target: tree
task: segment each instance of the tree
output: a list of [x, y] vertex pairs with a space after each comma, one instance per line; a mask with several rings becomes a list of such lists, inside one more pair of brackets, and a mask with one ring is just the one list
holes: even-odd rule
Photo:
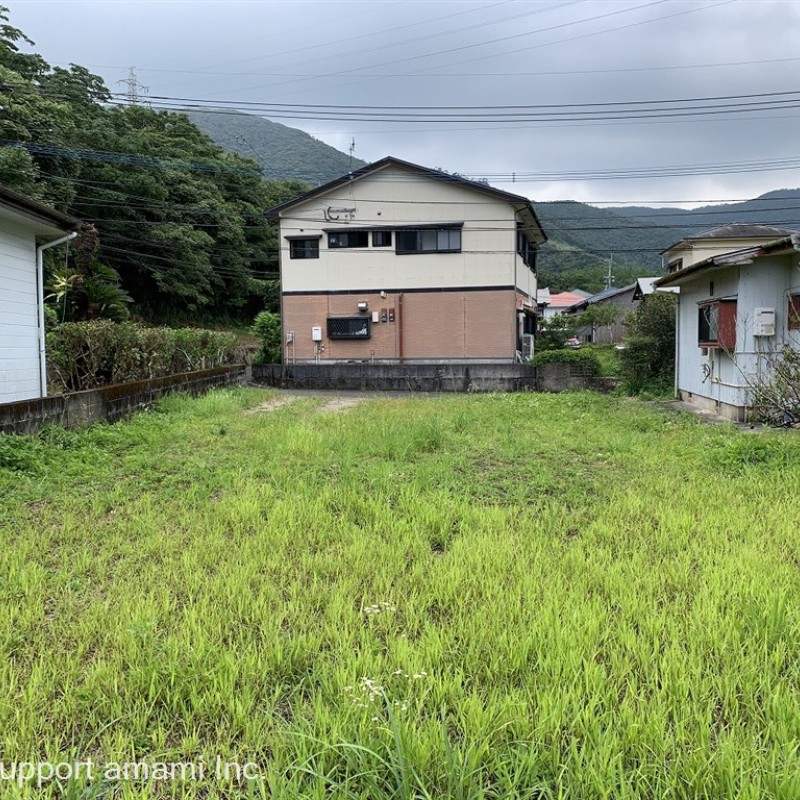
[[577, 317], [557, 314], [552, 317], [540, 320], [535, 339], [535, 346], [537, 351], [553, 350], [563, 348], [567, 340], [575, 336], [578, 326]]
[[629, 391], [637, 393], [647, 390], [663, 392], [672, 390], [675, 367], [675, 309], [677, 298], [673, 293], [654, 292], [641, 300], [629, 323], [625, 349], [621, 353], [622, 370]]
[[263, 311], [256, 316], [253, 326], [253, 332], [261, 339], [262, 347], [257, 359], [263, 363], [281, 363], [282, 357], [281, 323], [279, 314], [268, 311]]
[[54, 270], [50, 285], [51, 293], [46, 299], [54, 304], [59, 322], [105, 319], [120, 321], [128, 316], [128, 305], [132, 300], [120, 286], [120, 278], [114, 269], [100, 262], [97, 257], [99, 242], [96, 228], [89, 226], [84, 228], [74, 245], [75, 252], [72, 265], [68, 263]]

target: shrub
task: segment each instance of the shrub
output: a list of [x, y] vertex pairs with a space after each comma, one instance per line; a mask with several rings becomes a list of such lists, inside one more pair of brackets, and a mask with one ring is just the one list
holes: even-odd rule
[[281, 339], [281, 322], [279, 314], [268, 311], [262, 311], [256, 317], [252, 327], [253, 333], [261, 339], [262, 347], [256, 359], [262, 363], [280, 363], [282, 354]]
[[562, 349], [558, 350], [547, 350], [537, 353], [530, 362], [535, 367], [547, 364], [571, 364], [580, 367], [581, 374], [591, 377], [598, 375], [600, 371], [600, 363], [596, 354], [590, 350], [576, 349]]
[[535, 337], [536, 351], [545, 351], [563, 348], [567, 340], [575, 336], [578, 327], [575, 317], [557, 314], [550, 318], [541, 320]]
[[752, 404], [754, 417], [758, 420], [767, 424], [788, 427], [800, 424], [800, 350], [790, 347], [783, 347], [782, 349], [766, 354], [766, 377], [762, 379], [751, 379], [753, 398]]
[[675, 310], [676, 296], [670, 293], [654, 293], [641, 301], [628, 326], [629, 334], [626, 340], [626, 347], [621, 353], [622, 370], [628, 391], [635, 393], [654, 391], [659, 394], [672, 392], [675, 367]]
[[235, 363], [238, 359], [237, 341], [234, 334], [197, 329], [147, 328], [132, 322], [116, 323], [105, 321], [64, 323], [47, 334], [47, 354], [52, 377], [58, 382], [63, 390], [76, 391], [112, 384], [141, 380]]

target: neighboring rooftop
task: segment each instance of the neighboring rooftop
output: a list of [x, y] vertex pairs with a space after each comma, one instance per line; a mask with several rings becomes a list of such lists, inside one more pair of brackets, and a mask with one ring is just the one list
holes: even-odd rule
[[670, 273], [658, 279], [656, 283], [656, 288], [661, 289], [665, 287], [679, 285], [683, 279], [696, 273], [705, 270], [734, 265], [747, 265], [752, 264], [754, 259], [762, 256], [796, 251], [800, 251], [800, 233], [790, 233], [789, 235], [772, 241], [715, 255]]
[[706, 230], [688, 237], [688, 239], [707, 239], [711, 238], [718, 239], [755, 238], [779, 238], [789, 236], [796, 231], [787, 229], [764, 225], [745, 223], [732, 223]]
[[549, 304], [550, 308], [558, 307], [559, 308], [565, 308], [581, 301], [591, 295], [579, 290], [574, 291], [557, 293], [559, 294], [550, 295]]
[[772, 240], [786, 237], [791, 235], [797, 231], [771, 226], [747, 223], [730, 223], [725, 225], [705, 230], [683, 238], [661, 252], [662, 254], [666, 253], [684, 243], [690, 243], [698, 240], [719, 239], [759, 239]]

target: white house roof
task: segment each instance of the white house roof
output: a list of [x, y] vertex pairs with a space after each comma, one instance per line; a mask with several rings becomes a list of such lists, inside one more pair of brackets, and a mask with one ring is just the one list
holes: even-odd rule
[[0, 185], [0, 217], [23, 224], [32, 229], [36, 235], [57, 235], [76, 228], [80, 223], [74, 219], [38, 202], [17, 193]]

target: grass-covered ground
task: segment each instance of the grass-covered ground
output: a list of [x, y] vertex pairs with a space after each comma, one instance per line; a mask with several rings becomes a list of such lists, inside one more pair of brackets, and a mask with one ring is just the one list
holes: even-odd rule
[[[95, 764], [91, 792], [78, 782], [0, 781], [2, 798], [412, 798], [800, 798], [800, 441], [795, 433], [748, 433], [669, 413], [636, 401], [585, 394], [377, 398], [337, 412], [313, 397], [256, 413], [244, 413], [271, 396], [255, 389], [214, 393], [202, 399], [167, 398], [156, 411], [117, 426], [0, 441], [0, 764], [84, 761]], [[203, 781], [124, 780], [98, 775], [99, 765], [199, 763], [210, 765]], [[260, 779], [244, 785], [215, 778], [215, 757], [256, 765]]]

